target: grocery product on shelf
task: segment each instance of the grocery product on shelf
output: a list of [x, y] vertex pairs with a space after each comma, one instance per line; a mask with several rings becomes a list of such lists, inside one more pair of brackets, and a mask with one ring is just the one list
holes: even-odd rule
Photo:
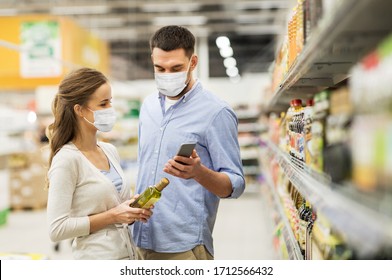
[[336, 260], [351, 259], [354, 257], [354, 253], [347, 245], [340, 235], [333, 230], [327, 219], [320, 214], [315, 222], [313, 227], [312, 240], [312, 259], [331, 260]]
[[322, 7], [323, 1], [321, 0], [305, 0], [303, 4], [304, 16], [304, 37], [305, 43], [308, 42], [311, 36], [312, 31], [317, 27], [318, 22], [322, 17]]
[[365, 57], [352, 71], [352, 77], [350, 83], [350, 88], [353, 102], [355, 106], [355, 114], [351, 135], [353, 170], [353, 179], [356, 185], [363, 191], [386, 190], [392, 190], [392, 186], [390, 182], [392, 181], [392, 90], [390, 84], [392, 76], [392, 34], [382, 42], [377, 49]]
[[318, 171], [323, 171], [323, 150], [325, 146], [325, 123], [329, 108], [329, 91], [323, 91], [315, 95], [314, 100], [314, 107], [313, 120], [311, 129], [312, 137], [311, 145], [309, 149], [311, 156], [310, 163], [310, 167]]
[[277, 53], [277, 57], [275, 62], [272, 79], [272, 90], [274, 91], [278, 89], [285, 76], [291, 67], [294, 65], [297, 58], [302, 52], [312, 33], [317, 27], [319, 22], [323, 16], [323, 0], [298, 0], [291, 12], [288, 19], [287, 26], [287, 34], [284, 36]]
[[290, 146], [289, 154], [294, 157], [301, 161], [305, 161], [305, 149], [304, 144], [305, 146], [304, 123], [304, 109], [302, 106], [302, 99], [295, 99], [291, 101], [293, 110], [291, 119], [288, 124], [289, 128], [289, 132]]
[[310, 100], [307, 100], [306, 106], [304, 110], [304, 125], [305, 149], [305, 160], [306, 164], [310, 165], [311, 161], [311, 156], [312, 156], [311, 152], [310, 147], [312, 143], [312, 132], [313, 114], [314, 114], [313, 110], [314, 100], [312, 99], [308, 99]]
[[340, 183], [351, 179], [351, 155], [349, 139], [349, 133], [352, 120], [352, 104], [351, 104], [349, 91], [347, 87], [344, 86], [335, 90], [331, 91], [330, 98], [330, 112], [326, 119], [325, 136], [325, 146], [323, 150], [323, 171], [331, 176], [332, 181], [335, 182]]

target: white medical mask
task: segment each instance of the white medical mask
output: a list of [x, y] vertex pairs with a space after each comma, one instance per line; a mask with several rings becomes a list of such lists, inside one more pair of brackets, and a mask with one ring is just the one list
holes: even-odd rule
[[189, 62], [188, 68], [187, 70], [183, 72], [167, 73], [159, 73], [155, 72], [154, 74], [157, 87], [160, 93], [161, 93], [166, 96], [170, 97], [174, 97], [180, 94], [183, 89], [187, 86], [186, 82], [187, 78], [187, 75], [190, 68], [191, 62], [191, 58]]
[[88, 108], [89, 110], [93, 112], [94, 116], [94, 123], [91, 122], [84, 117], [85, 120], [89, 123], [95, 126], [99, 131], [103, 132], [107, 132], [111, 131], [115, 123], [116, 119], [116, 113], [113, 107], [94, 111]]

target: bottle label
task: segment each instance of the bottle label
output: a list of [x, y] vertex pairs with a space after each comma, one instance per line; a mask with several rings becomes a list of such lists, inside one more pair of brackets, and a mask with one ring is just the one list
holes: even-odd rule
[[160, 199], [158, 198], [150, 198], [142, 208], [144, 209], [148, 209], [153, 205]]

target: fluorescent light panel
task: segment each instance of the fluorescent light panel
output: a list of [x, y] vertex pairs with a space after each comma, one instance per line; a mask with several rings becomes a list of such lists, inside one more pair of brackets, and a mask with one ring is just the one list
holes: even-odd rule
[[101, 6], [67, 6], [59, 7], [57, 6], [50, 9], [51, 13], [57, 15], [78, 15], [87, 14], [85, 15], [92, 14], [104, 14], [108, 12], [110, 10], [108, 6], [104, 5], [99, 5]]
[[165, 17], [161, 16], [163, 17], [155, 17], [153, 20], [153, 24], [156, 25], [202, 25], [206, 23], [208, 19], [204, 16], [181, 16], [169, 17]]
[[17, 9], [0, 9], [0, 16], [10, 16], [17, 15]]
[[104, 27], [119, 27], [123, 26], [125, 22], [124, 18], [120, 17], [89, 17], [87, 18], [79, 18], [77, 19], [80, 24], [93, 28]]
[[145, 3], [141, 8], [142, 11], [149, 12], [189, 12], [196, 11], [200, 8], [200, 4], [196, 3]]
[[266, 1], [242, 1], [234, 4], [234, 6], [238, 9], [244, 9], [242, 10], [249, 9], [262, 9], [283, 8], [289, 8], [288, 1], [268, 0], [264, 0]]

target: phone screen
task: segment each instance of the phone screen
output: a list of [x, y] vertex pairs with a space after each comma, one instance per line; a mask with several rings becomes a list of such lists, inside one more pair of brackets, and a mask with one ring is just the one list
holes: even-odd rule
[[178, 151], [176, 155], [186, 157], [190, 157], [192, 154], [194, 147], [195, 149], [196, 143], [185, 143], [183, 144], [182, 144]]

